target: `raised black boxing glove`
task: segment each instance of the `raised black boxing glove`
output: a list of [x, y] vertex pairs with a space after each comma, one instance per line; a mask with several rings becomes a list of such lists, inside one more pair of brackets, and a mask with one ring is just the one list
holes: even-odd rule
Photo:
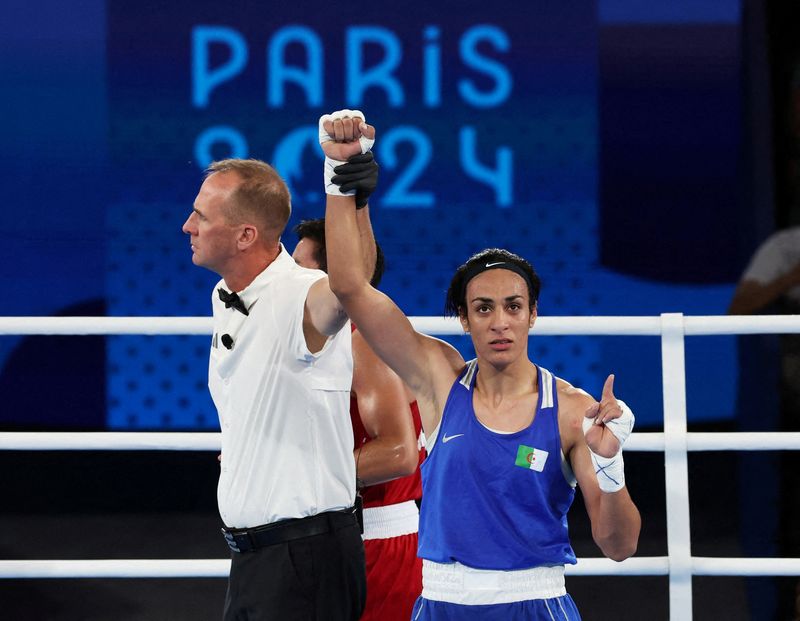
[[371, 151], [363, 154], [357, 154], [349, 157], [346, 163], [334, 167], [335, 174], [330, 181], [339, 186], [341, 192], [356, 191], [355, 199], [357, 210], [367, 205], [369, 197], [377, 186], [379, 167]]

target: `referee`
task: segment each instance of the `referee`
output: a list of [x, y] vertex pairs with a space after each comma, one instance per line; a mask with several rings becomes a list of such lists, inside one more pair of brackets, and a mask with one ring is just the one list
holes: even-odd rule
[[[212, 163], [182, 230], [190, 236], [193, 262], [222, 276], [212, 293], [213, 331], [209, 364], [209, 389], [218, 411], [222, 440], [218, 502], [225, 538], [233, 554], [223, 621], [356, 620], [361, 616], [366, 596], [364, 553], [355, 507], [356, 480], [349, 406], [352, 372], [351, 337], [347, 319], [323, 272], [299, 267], [279, 241], [291, 211], [289, 189], [273, 168], [257, 160], [230, 159]], [[370, 274], [375, 261], [373, 240], [363, 261]]]

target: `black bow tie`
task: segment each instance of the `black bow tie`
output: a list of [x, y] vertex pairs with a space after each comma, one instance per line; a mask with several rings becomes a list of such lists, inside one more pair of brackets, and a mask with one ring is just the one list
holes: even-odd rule
[[247, 316], [249, 313], [245, 305], [237, 293], [233, 292], [229, 293], [225, 289], [220, 287], [218, 290], [220, 300], [224, 303], [226, 308], [232, 308], [242, 313]]

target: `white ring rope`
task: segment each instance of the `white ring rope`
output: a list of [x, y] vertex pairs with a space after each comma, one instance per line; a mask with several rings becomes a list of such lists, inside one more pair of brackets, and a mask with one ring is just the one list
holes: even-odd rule
[[[230, 559], [128, 559], [124, 560], [22, 560], [0, 561], [0, 579], [91, 578], [227, 578], [230, 570]], [[691, 561], [692, 575], [716, 576], [800, 576], [800, 559], [752, 558], [723, 558], [693, 557]], [[579, 558], [577, 566], [566, 566], [566, 576], [588, 576], [609, 575], [639, 576], [670, 575], [670, 557], [634, 557], [619, 563], [606, 558]]]
[[227, 577], [230, 570], [230, 559], [195, 559], [177, 560], [155, 559], [129, 559], [127, 560], [52, 560], [0, 561], [0, 578], [12, 579], [27, 578], [185, 578], [198, 577], [212, 578]]
[[199, 432], [195, 433], [167, 432], [0, 432], [0, 450], [35, 450], [58, 451], [81, 450], [126, 450], [133, 451], [146, 450], [219, 451], [221, 447], [221, 437], [219, 432]]
[[[211, 335], [213, 320], [209, 317], [0, 317], [0, 335]], [[531, 331], [531, 335], [577, 335], [658, 336], [662, 334], [662, 321], [660, 317], [626, 316], [580, 317], [540, 317]], [[770, 316], [681, 316], [686, 336], [737, 334], [763, 334], [800, 333], [800, 316], [771, 315]], [[463, 335], [463, 330], [457, 319], [432, 316], [409, 317], [415, 328], [423, 333], [443, 335]]]
[[[584, 558], [566, 569], [567, 576], [612, 575], [668, 575], [670, 579], [670, 620], [692, 621], [691, 576], [800, 576], [800, 559], [774, 558], [714, 558], [689, 556], [688, 487], [685, 470], [687, 451], [764, 450], [800, 450], [800, 433], [688, 433], [686, 427], [683, 343], [685, 336], [800, 333], [800, 316], [684, 316], [680, 314], [665, 314], [658, 317], [538, 317], [532, 335], [573, 335], [662, 336], [662, 367], [664, 390], [664, 433], [633, 434], [626, 445], [626, 450], [665, 451], [667, 506], [675, 508], [668, 511], [668, 557], [635, 557], [618, 564], [606, 558]], [[171, 560], [0, 560], [0, 578], [110, 578], [227, 577], [231, 561], [223, 559]], [[205, 317], [0, 317], [0, 335], [210, 335], [213, 320]], [[48, 433], [0, 432], [0, 450], [176, 450], [217, 451], [221, 445], [219, 433]], [[462, 327], [456, 319], [436, 317], [410, 317], [415, 328], [427, 334], [463, 335]]]
[[[19, 451], [61, 451], [88, 450], [109, 451], [113, 450], [136, 451], [217, 451], [222, 447], [219, 432], [0, 432], [0, 450]], [[800, 432], [688, 432], [687, 437], [687, 451], [757, 451], [800, 450]], [[665, 447], [664, 434], [655, 432], [645, 433], [634, 433], [625, 444], [625, 451], [654, 452], [663, 452]]]
[[210, 335], [212, 331], [212, 318], [208, 317], [1, 317], [0, 322], [0, 335], [128, 335]]

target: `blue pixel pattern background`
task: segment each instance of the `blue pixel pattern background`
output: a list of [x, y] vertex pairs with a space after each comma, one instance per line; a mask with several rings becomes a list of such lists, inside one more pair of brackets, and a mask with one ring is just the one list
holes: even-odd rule
[[[722, 314], [739, 268], [726, 252], [727, 231], [719, 226], [719, 211], [735, 190], [738, 2], [683, 2], [665, 7], [624, 1], [495, 3], [489, 17], [483, 3], [466, 1], [455, 12], [438, 3], [359, 7], [358, 16], [329, 14], [323, 2], [281, 7], [243, 1], [233, 10], [207, 2], [139, 3], [94, 0], [68, 9], [51, 2], [36, 18], [20, 4], [9, 11], [1, 71], [11, 78], [8, 152], [3, 158], [12, 203], [26, 206], [0, 215], [6, 263], [17, 268], [4, 279], [16, 314], [207, 315], [214, 275], [191, 265], [188, 240], [180, 231], [209, 160], [227, 156], [258, 157], [274, 163], [292, 187], [294, 212], [290, 224], [322, 215], [321, 158], [315, 141], [317, 116], [341, 106], [362, 108], [380, 130], [376, 153], [382, 167], [380, 187], [373, 199], [374, 228], [388, 258], [383, 287], [409, 315], [440, 315], [450, 275], [470, 254], [488, 246], [504, 246], [532, 260], [543, 279], [540, 315]], [[218, 423], [206, 387], [207, 337], [108, 337], [103, 358], [105, 426], [116, 429], [214, 429]], [[530, 344], [533, 359], [597, 395], [607, 372], [617, 372], [619, 392], [636, 407], [640, 424], [657, 426], [661, 418], [660, 355], [656, 338], [534, 337]], [[717, 420], [732, 417], [736, 370], [732, 338], [687, 342], [690, 419]], [[697, 43], [683, 50], [688, 62], [672, 66], [647, 44], [687, 38]], [[10, 369], [28, 340], [12, 336], [0, 342], [0, 362]], [[630, 160], [628, 142], [648, 145], [652, 159]], [[697, 112], [723, 100], [725, 113], [701, 119]], [[651, 65], [664, 70], [664, 81], [639, 81]], [[685, 166], [687, 156], [713, 164], [711, 181], [701, 165]], [[452, 339], [467, 357], [472, 353], [467, 339]], [[56, 78], [44, 69], [55, 62], [65, 70]], [[702, 144], [695, 144], [694, 125], [707, 132]], [[704, 184], [701, 198], [689, 192], [695, 182]], [[699, 83], [696, 76], [712, 70], [716, 78]], [[283, 241], [290, 251], [296, 238], [288, 231]], [[680, 106], [663, 94], [681, 92]]]

